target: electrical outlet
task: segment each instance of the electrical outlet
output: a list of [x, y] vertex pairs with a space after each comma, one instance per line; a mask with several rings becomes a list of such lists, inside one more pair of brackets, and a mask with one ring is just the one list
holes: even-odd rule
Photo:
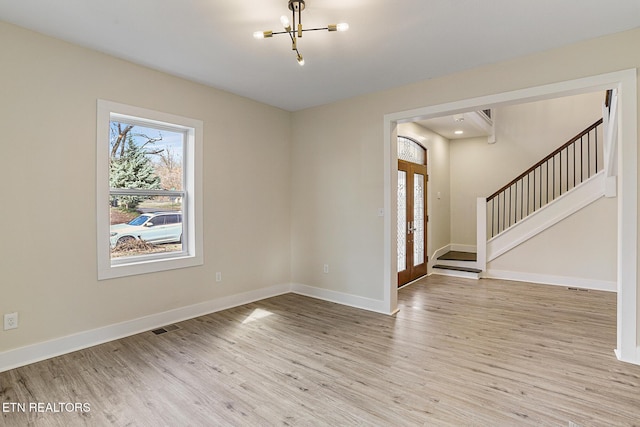
[[18, 328], [18, 314], [19, 313], [15, 312], [13, 313], [9, 313], [4, 315], [4, 330], [7, 330], [14, 329]]
[[215, 278], [216, 282], [221, 282], [222, 280], [222, 276], [221, 272], [216, 272]]
[[329, 266], [328, 264], [324, 264], [323, 271], [326, 274], [330, 273], [329, 272]]

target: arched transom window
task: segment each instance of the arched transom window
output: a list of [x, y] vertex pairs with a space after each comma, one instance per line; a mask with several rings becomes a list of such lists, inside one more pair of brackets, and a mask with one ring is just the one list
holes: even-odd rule
[[419, 143], [414, 140], [407, 137], [402, 136], [398, 136], [397, 141], [398, 151], [397, 155], [399, 160], [404, 160], [413, 163], [424, 165], [426, 164], [426, 150]]

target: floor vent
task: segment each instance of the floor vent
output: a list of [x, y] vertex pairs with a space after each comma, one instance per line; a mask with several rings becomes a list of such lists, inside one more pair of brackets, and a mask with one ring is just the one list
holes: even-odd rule
[[581, 288], [571, 287], [566, 288], [569, 290], [576, 291], [588, 292], [589, 290], [590, 289]]
[[180, 329], [180, 327], [176, 325], [172, 324], [173, 325], [169, 325], [156, 329], [152, 330], [152, 332], [156, 335], [158, 335], [173, 331]]

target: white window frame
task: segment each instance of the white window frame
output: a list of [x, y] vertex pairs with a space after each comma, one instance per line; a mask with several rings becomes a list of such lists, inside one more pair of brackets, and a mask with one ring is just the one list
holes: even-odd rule
[[[96, 193], [97, 225], [97, 254], [98, 280], [108, 279], [195, 266], [203, 264], [202, 168], [203, 130], [203, 121], [143, 108], [99, 99], [97, 103], [97, 189]], [[184, 132], [185, 142], [183, 162], [184, 170], [184, 182], [183, 186], [186, 196], [183, 200], [183, 248], [181, 252], [132, 257], [125, 260], [112, 261], [110, 251], [109, 231], [110, 221], [109, 201], [110, 195], [109, 174], [110, 120], [129, 121], [151, 127], [168, 128]]]

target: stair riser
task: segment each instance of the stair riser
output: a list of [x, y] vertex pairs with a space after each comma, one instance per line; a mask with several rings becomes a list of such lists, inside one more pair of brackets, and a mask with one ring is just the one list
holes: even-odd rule
[[480, 273], [466, 272], [454, 270], [450, 270], [438, 268], [434, 268], [432, 271], [432, 274], [436, 274], [454, 277], [468, 278], [477, 280], [480, 279]]

